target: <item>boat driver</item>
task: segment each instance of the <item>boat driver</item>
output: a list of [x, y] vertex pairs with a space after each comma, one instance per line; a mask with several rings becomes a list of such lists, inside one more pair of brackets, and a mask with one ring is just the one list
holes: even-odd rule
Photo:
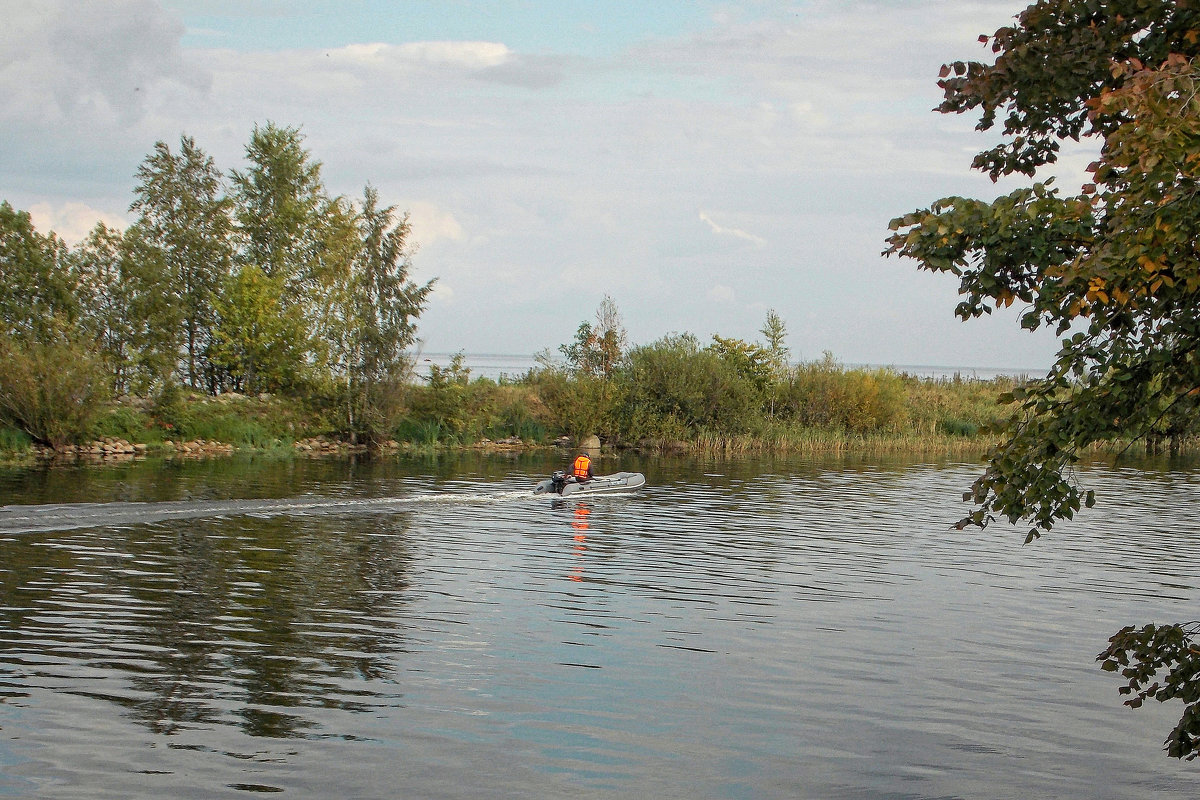
[[585, 482], [594, 477], [592, 469], [591, 458], [587, 455], [581, 452], [573, 462], [571, 473], [575, 480], [581, 483]]

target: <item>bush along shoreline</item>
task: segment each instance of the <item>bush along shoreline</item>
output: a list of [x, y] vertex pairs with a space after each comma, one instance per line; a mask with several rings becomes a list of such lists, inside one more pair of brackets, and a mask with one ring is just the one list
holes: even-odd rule
[[570, 369], [570, 365], [547, 365], [513, 380], [472, 379], [459, 357], [447, 368], [432, 367], [429, 380], [405, 383], [393, 399], [394, 416], [378, 437], [355, 437], [339, 422], [335, 398], [196, 394], [176, 388], [153, 398], [120, 398], [100, 403], [77, 430], [58, 443], [39, 441], [8, 419], [0, 429], [0, 460], [11, 464], [55, 459], [115, 462], [144, 457], [208, 458], [255, 451], [302, 457], [393, 454], [468, 449], [495, 451], [574, 446], [591, 434], [600, 436], [605, 451], [635, 450], [648, 453], [741, 455], [830, 452], [982, 454], [992, 442], [985, 429], [1004, 413], [996, 398], [1015, 386], [1012, 378], [931, 380], [884, 370], [847, 369], [830, 359], [791, 367], [757, 386], [692, 341], [671, 338], [633, 351], [630, 362], [606, 377]]
[[[310, 377], [276, 393], [203, 392], [168, 378], [144, 396], [105, 395], [104, 374], [78, 339], [25, 350], [10, 345], [0, 351], [0, 462], [27, 462], [53, 458], [111, 460], [145, 457], [202, 458], [245, 452], [297, 456], [421, 453], [466, 449], [505, 450], [571, 446], [597, 435], [606, 451], [731, 456], [806, 453], [909, 454], [980, 457], [997, 443], [988, 431], [1008, 421], [1024, 381], [1012, 377], [931, 379], [886, 369], [847, 368], [827, 353], [819, 360], [797, 363], [790, 361], [783, 320], [769, 312], [758, 343], [714, 335], [707, 343], [690, 334], [669, 334], [647, 345], [629, 346], [614, 303], [606, 297], [592, 322], [581, 323], [572, 341], [537, 356], [538, 366], [516, 379], [473, 378], [461, 352], [446, 366], [430, 365], [428, 376], [413, 377], [413, 357], [400, 358], [368, 386]], [[1145, 444], [1149, 451], [1168, 441], [1173, 452], [1192, 435], [1189, 418], [1169, 415]]]

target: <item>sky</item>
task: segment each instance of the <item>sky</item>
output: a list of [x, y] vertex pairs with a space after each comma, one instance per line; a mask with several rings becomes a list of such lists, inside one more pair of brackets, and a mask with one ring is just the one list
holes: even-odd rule
[[[256, 124], [298, 127], [331, 192], [360, 198], [367, 183], [412, 220], [414, 280], [438, 280], [417, 328], [425, 352], [531, 354], [559, 347], [611, 295], [634, 345], [682, 332], [757, 340], [769, 309], [785, 320], [792, 357], [809, 361], [829, 352], [842, 363], [1042, 370], [1054, 360], [1056, 337], [1019, 329], [1019, 308], [964, 324], [953, 315], [959, 282], [953, 276], [920, 272], [914, 262], [882, 257], [889, 220], [951, 194], [993, 199], [1020, 184], [992, 182], [969, 167], [973, 154], [995, 144], [997, 133], [974, 131], [975, 118], [936, 114], [938, 67], [956, 59], [988, 59], [977, 37], [1010, 23], [1026, 3], [1015, 0], [678, 0], [587, 2], [580, 0], [102, 0], [0, 0], [0, 199], [31, 213], [38, 228], [77, 242], [98, 222], [128, 226], [136, 169], [158, 140], [177, 150], [180, 135], [190, 135], [224, 172], [245, 166], [244, 149]], [[1056, 169], [1064, 189], [1080, 185], [1088, 154], [1077, 148]]]

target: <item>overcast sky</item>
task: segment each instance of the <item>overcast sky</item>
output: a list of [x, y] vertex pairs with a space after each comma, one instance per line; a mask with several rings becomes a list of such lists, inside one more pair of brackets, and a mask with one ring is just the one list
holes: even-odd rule
[[[882, 255], [889, 219], [953, 193], [990, 198], [1012, 189], [969, 170], [971, 156], [995, 140], [973, 130], [975, 118], [936, 115], [938, 67], [947, 60], [987, 57], [976, 37], [1010, 22], [1026, 3], [1015, 0], [775, 0], [586, 2], [579, 0], [102, 0], [0, 0], [0, 198], [32, 213], [39, 228], [76, 241], [98, 221], [127, 225], [135, 170], [159, 139], [177, 149], [180, 134], [192, 135], [224, 171], [241, 166], [252, 126], [270, 121], [300, 128], [331, 192], [358, 197], [369, 181], [386, 201], [412, 213], [415, 278], [439, 280], [419, 328], [426, 352], [531, 353], [569, 341], [580, 322], [591, 319], [605, 294], [614, 297], [633, 343], [647, 343], [673, 331], [756, 339], [768, 308], [785, 319], [794, 356], [810, 360], [829, 350], [844, 363], [1044, 369], [1055, 350], [1055, 337], [1019, 331], [1015, 314], [967, 323], [956, 321], [957, 281]], [[1064, 183], [1077, 187], [1081, 154], [1062, 165]]]

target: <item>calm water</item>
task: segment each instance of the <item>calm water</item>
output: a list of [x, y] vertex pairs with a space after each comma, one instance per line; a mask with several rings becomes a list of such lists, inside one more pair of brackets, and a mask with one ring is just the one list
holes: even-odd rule
[[466, 458], [369, 464], [240, 460], [0, 473], [0, 600], [0, 795], [47, 798], [208, 798], [266, 792], [299, 798], [653, 797], [658, 798], [1190, 798], [1200, 796], [1200, 768], [1166, 759], [1159, 749], [1180, 708], [1122, 708], [1114, 679], [1093, 663], [1109, 634], [1125, 623], [1196, 619], [1200, 589], [1200, 472], [1097, 469], [1085, 478], [1102, 493], [1103, 506], [1041, 543], [1022, 548], [1018, 531], [950, 531], [973, 466], [794, 461], [723, 462], [608, 460], [604, 467], [642, 470], [650, 483], [638, 496], [561, 504], [525, 494], [554, 464], [541, 458]]

